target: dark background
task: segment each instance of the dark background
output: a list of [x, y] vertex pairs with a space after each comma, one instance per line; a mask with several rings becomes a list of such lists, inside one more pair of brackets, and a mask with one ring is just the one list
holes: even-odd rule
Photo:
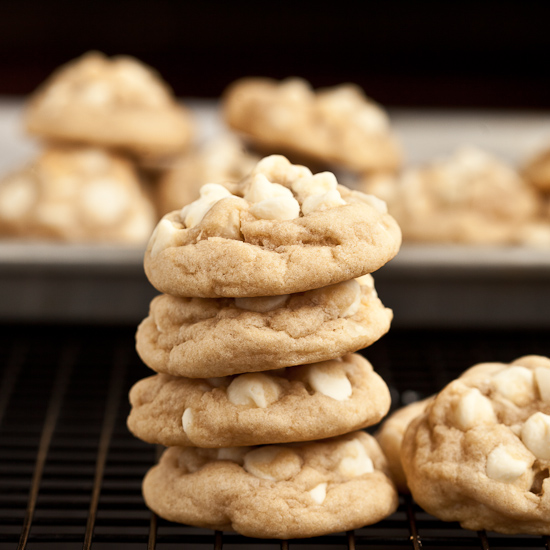
[[111, 55], [121, 53], [134, 55], [158, 69], [179, 96], [217, 97], [230, 82], [241, 76], [262, 75], [280, 78], [293, 75], [305, 77], [315, 86], [331, 85], [349, 81], [360, 84], [369, 95], [388, 106], [418, 106], [521, 108], [550, 108], [550, 2], [512, 1], [423, 1], [333, 2], [329, 9], [326, 3], [297, 2], [181, 2], [144, 0], [98, 1], [92, 3], [58, 0], [0, 0], [0, 94], [28, 94], [56, 67], [92, 48]]

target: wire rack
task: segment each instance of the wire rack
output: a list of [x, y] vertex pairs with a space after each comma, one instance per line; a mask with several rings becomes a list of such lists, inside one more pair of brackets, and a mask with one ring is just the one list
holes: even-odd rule
[[[350, 532], [304, 540], [278, 541], [246, 538], [233, 533], [217, 532], [166, 522], [147, 510], [141, 496], [141, 480], [158, 455], [160, 449], [135, 439], [126, 429], [125, 420], [129, 410], [127, 392], [135, 381], [152, 373], [139, 361], [133, 347], [133, 327], [37, 326], [0, 326], [0, 549], [146, 549], [324, 548], [372, 549], [469, 548], [537, 548], [550, 550], [550, 537], [509, 536], [463, 530], [456, 524], [442, 522], [423, 512], [410, 498], [402, 497], [397, 512], [380, 523]], [[364, 352], [391, 387], [394, 407], [436, 391], [466, 368], [480, 361], [510, 361], [524, 354], [550, 354], [550, 338], [543, 332], [393, 331]]]

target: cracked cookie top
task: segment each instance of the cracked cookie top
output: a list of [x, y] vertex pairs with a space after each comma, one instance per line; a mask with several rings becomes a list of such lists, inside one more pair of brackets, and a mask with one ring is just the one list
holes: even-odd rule
[[334, 175], [329, 172], [314, 174], [304, 166], [292, 165], [286, 158], [274, 155], [261, 160], [248, 177], [237, 184], [208, 184], [202, 187], [200, 199], [165, 216], [158, 224], [149, 242], [145, 256], [144, 267], [150, 283], [162, 292], [179, 297], [244, 297], [267, 296], [301, 292], [355, 278], [376, 270], [394, 257], [400, 247], [401, 235], [397, 223], [386, 211], [385, 203], [373, 196], [350, 190], [338, 184]]

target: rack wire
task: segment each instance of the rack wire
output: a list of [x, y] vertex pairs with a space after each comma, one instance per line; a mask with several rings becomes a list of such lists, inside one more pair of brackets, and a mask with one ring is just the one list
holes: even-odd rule
[[[512, 536], [462, 530], [458, 524], [441, 522], [423, 511], [408, 497], [402, 497], [397, 512], [380, 523], [349, 532], [311, 539], [284, 541], [262, 540], [171, 523], [156, 517], [145, 507], [141, 494], [141, 479], [158, 456], [159, 448], [137, 440], [126, 429], [125, 420], [129, 411], [127, 393], [133, 382], [152, 373], [140, 362], [133, 348], [134, 327], [42, 326], [1, 326], [0, 337], [0, 549], [58, 550], [89, 549], [232, 549], [241, 548], [278, 549], [411, 549], [476, 548], [484, 550], [536, 548], [550, 550], [550, 537]], [[461, 331], [393, 331], [363, 352], [391, 387], [394, 407], [435, 392], [466, 368], [480, 361], [509, 361], [526, 354], [550, 355], [550, 340], [545, 332]]]

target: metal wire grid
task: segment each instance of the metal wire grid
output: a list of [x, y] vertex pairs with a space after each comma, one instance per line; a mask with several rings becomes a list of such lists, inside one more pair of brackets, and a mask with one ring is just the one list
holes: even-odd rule
[[[140, 362], [133, 349], [133, 328], [45, 327], [2, 327], [0, 342], [0, 549], [145, 548], [226, 549], [241, 548], [383, 548], [387, 549], [454, 548], [550, 548], [549, 537], [514, 537], [462, 530], [457, 524], [443, 523], [422, 511], [407, 497], [402, 498], [397, 512], [380, 523], [351, 532], [305, 540], [285, 541], [267, 541], [169, 523], [150, 513], [143, 504], [140, 487], [143, 476], [155, 460], [158, 449], [133, 438], [126, 429], [125, 420], [128, 413], [127, 392], [134, 382], [151, 373]], [[493, 332], [393, 332], [364, 352], [391, 386], [395, 407], [412, 397], [422, 397], [435, 391], [470, 365], [485, 360], [509, 361], [523, 354], [537, 353], [550, 355], [550, 341], [545, 333], [529, 332], [518, 335]]]

